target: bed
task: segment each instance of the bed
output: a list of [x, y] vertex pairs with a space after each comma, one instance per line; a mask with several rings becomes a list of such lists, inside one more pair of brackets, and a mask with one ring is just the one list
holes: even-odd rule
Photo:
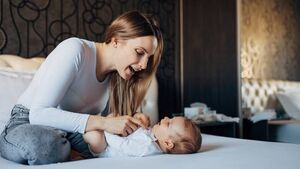
[[[30, 168], [49, 169], [81, 169], [79, 168], [97, 169], [101, 168], [112, 169], [128, 168], [132, 169], [139, 168], [148, 169], [152, 168], [159, 169], [177, 168], [192, 169], [196, 168], [211, 169], [227, 169], [242, 168], [261, 169], [271, 168], [275, 169], [279, 168], [292, 169], [299, 168], [300, 145], [294, 144], [268, 142], [231, 138], [203, 134], [203, 144], [198, 153], [187, 155], [171, 155], [167, 154], [138, 158], [100, 158], [85, 160], [45, 165], [30, 167]], [[0, 106], [0, 131], [2, 131], [5, 124], [9, 117], [9, 110], [13, 105], [18, 96], [26, 87], [30, 82], [35, 71], [43, 61], [43, 58], [23, 59], [17, 56], [5, 55], [0, 55], [0, 93], [1, 97]], [[143, 110], [150, 113], [152, 124], [156, 122], [158, 117], [157, 106], [157, 82], [154, 80], [143, 104]], [[15, 163], [4, 159], [0, 157], [0, 169], [6, 169], [29, 168], [28, 166]]]
[[[199, 153], [187, 155], [171, 155], [167, 154], [150, 156], [149, 157], [133, 158], [100, 158], [77, 161], [46, 165], [38, 166], [36, 167], [40, 169], [78, 169], [80, 168], [95, 169], [103, 168], [108, 169], [118, 169], [122, 168], [135, 169], [141, 168], [146, 169], [175, 169], [173, 168], [192, 169], [198, 168], [205, 169], [284, 169], [295, 169], [299, 168], [300, 145], [294, 144], [280, 143], [257, 141], [237, 139], [203, 134], [203, 145]], [[12, 168], [16, 169], [20, 168], [24, 169], [29, 167], [11, 162], [4, 159], [0, 158], [1, 169], [8, 169]]]
[[[249, 124], [248, 126], [244, 125], [244, 129], [249, 128], [246, 134], [252, 133], [250, 138], [274, 141], [283, 142], [295, 143], [300, 144], [300, 81], [275, 80], [257, 79], [252, 79], [244, 78], [242, 81], [242, 104], [245, 116], [249, 116], [258, 115], [266, 112], [275, 111], [275, 117], [271, 119], [255, 123], [252, 124], [248, 122], [243, 124]], [[263, 127], [265, 130], [265, 136], [258, 136], [254, 133], [262, 132]]]

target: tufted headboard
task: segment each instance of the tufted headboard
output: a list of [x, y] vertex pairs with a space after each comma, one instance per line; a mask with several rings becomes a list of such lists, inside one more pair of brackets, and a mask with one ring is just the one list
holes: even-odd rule
[[243, 80], [242, 78], [242, 88], [241, 86], [242, 94], [242, 108], [249, 108], [251, 112], [256, 113], [254, 112], [259, 112], [268, 109], [276, 109], [279, 104], [278, 100], [275, 95], [275, 93], [281, 89], [296, 88], [300, 88], [300, 82], [293, 81], [273, 80], [251, 79], [244, 78]]

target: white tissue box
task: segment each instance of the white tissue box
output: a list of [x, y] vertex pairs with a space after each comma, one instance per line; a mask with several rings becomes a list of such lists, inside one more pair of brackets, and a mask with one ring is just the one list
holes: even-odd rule
[[184, 115], [185, 117], [190, 119], [194, 116], [199, 114], [200, 112], [199, 111], [199, 107], [185, 107], [184, 110]]

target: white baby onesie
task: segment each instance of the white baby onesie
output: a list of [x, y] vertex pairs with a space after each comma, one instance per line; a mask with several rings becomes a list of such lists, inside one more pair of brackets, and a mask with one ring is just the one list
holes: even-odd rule
[[156, 139], [152, 134], [150, 130], [140, 128], [128, 136], [127, 137], [123, 137], [105, 132], [105, 137], [108, 145], [105, 151], [98, 156], [100, 157], [139, 157], [157, 154], [161, 154], [162, 152], [159, 146], [155, 141], [156, 141]]

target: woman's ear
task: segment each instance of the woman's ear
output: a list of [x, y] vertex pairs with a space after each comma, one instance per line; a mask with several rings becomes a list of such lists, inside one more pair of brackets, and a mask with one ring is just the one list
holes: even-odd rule
[[111, 42], [114, 48], [117, 48], [119, 44], [118, 39], [117, 39], [113, 37], [111, 40]]

